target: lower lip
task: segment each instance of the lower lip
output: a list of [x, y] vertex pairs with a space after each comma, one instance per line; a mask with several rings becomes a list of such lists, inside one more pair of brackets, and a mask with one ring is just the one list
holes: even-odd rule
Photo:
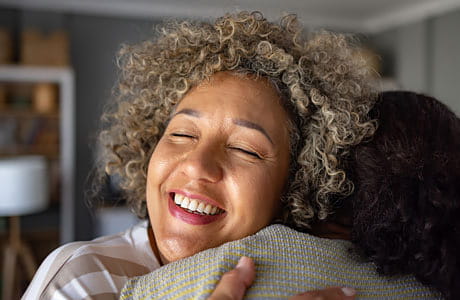
[[173, 201], [171, 197], [169, 197], [168, 204], [170, 214], [186, 223], [193, 225], [203, 225], [211, 223], [216, 221], [222, 217], [225, 213], [221, 214], [213, 215], [200, 215], [193, 213], [191, 213], [176, 205]]

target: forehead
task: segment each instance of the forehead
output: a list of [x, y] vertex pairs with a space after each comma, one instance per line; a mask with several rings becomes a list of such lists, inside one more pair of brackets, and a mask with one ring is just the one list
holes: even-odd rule
[[255, 78], [255, 76], [236, 74], [225, 72], [218, 72], [208, 80], [191, 89], [180, 102], [178, 107], [193, 105], [201, 105], [206, 103], [223, 106], [237, 106], [241, 109], [246, 108], [251, 110], [258, 109], [279, 110], [281, 107], [281, 100], [278, 92], [268, 80], [264, 78]]

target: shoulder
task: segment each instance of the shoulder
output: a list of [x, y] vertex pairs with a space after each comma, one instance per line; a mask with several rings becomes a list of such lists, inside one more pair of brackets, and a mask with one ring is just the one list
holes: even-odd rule
[[352, 250], [353, 245], [350, 241], [319, 238], [306, 233], [299, 232], [282, 225], [271, 225], [251, 236], [224, 244], [216, 248], [209, 249], [178, 261], [166, 265], [146, 275], [131, 279], [122, 290], [120, 299], [136, 299], [136, 295], [155, 295], [157, 299], [168, 299], [179, 298], [184, 295], [191, 299], [206, 298], [214, 288], [222, 274], [233, 269], [242, 255], [251, 257], [257, 265], [257, 279], [245, 294], [247, 298], [263, 299], [268, 298], [285, 298], [301, 292], [318, 289], [328, 286], [347, 286], [354, 287], [362, 297], [384, 299], [428, 299], [437, 298], [437, 294], [417, 282], [413, 276], [395, 276], [391, 278], [378, 275], [373, 264], [358, 261]]
[[148, 238], [146, 222], [143, 222], [121, 233], [109, 236], [105, 236], [91, 241], [70, 243], [60, 247], [51, 253], [41, 265], [27, 291], [26, 295], [31, 298], [40, 298], [53, 299], [54, 295], [64, 296], [73, 299], [82, 299], [90, 295], [105, 294], [112, 294], [116, 298], [119, 291], [128, 278], [148, 273], [160, 265], [151, 251]]

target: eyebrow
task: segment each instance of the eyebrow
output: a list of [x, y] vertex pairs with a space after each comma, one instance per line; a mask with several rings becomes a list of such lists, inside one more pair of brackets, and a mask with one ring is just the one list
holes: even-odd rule
[[191, 109], [186, 108], [176, 112], [172, 112], [167, 120], [166, 119], [165, 125], [168, 126], [171, 120], [176, 116], [180, 114], [183, 114], [198, 118], [202, 117], [201, 116], [201, 113], [198, 111]]
[[260, 132], [267, 137], [268, 140], [273, 144], [274, 144], [272, 140], [264, 128], [257, 124], [247, 120], [241, 119], [233, 119], [233, 123], [236, 125], [241, 126], [259, 131]]
[[[253, 122], [247, 120], [241, 119], [232, 119], [233, 123], [236, 125], [256, 130], [260, 132], [265, 136], [266, 136], [269, 141], [273, 144], [274, 144], [272, 139], [271, 138], [263, 127]], [[172, 117], [177, 116], [175, 115], [183, 114], [191, 116], [196, 118], [200, 118], [202, 115], [199, 111], [191, 109], [185, 108], [175, 113]]]
[[201, 117], [201, 113], [199, 111], [191, 109], [186, 108], [174, 113], [172, 117], [173, 117], [180, 114], [185, 114], [194, 117], [198, 118]]

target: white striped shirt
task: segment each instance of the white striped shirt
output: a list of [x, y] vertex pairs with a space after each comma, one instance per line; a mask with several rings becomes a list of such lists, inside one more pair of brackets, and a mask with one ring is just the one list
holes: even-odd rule
[[98, 238], [88, 242], [75, 242], [64, 245], [55, 250], [44, 260], [31, 283], [22, 298], [23, 300], [36, 299], [58, 300], [65, 299], [93, 299], [97, 300], [108, 299], [118, 299], [120, 291], [129, 278], [145, 274], [161, 267], [151, 248], [149, 241], [146, 220], [121, 233]]

